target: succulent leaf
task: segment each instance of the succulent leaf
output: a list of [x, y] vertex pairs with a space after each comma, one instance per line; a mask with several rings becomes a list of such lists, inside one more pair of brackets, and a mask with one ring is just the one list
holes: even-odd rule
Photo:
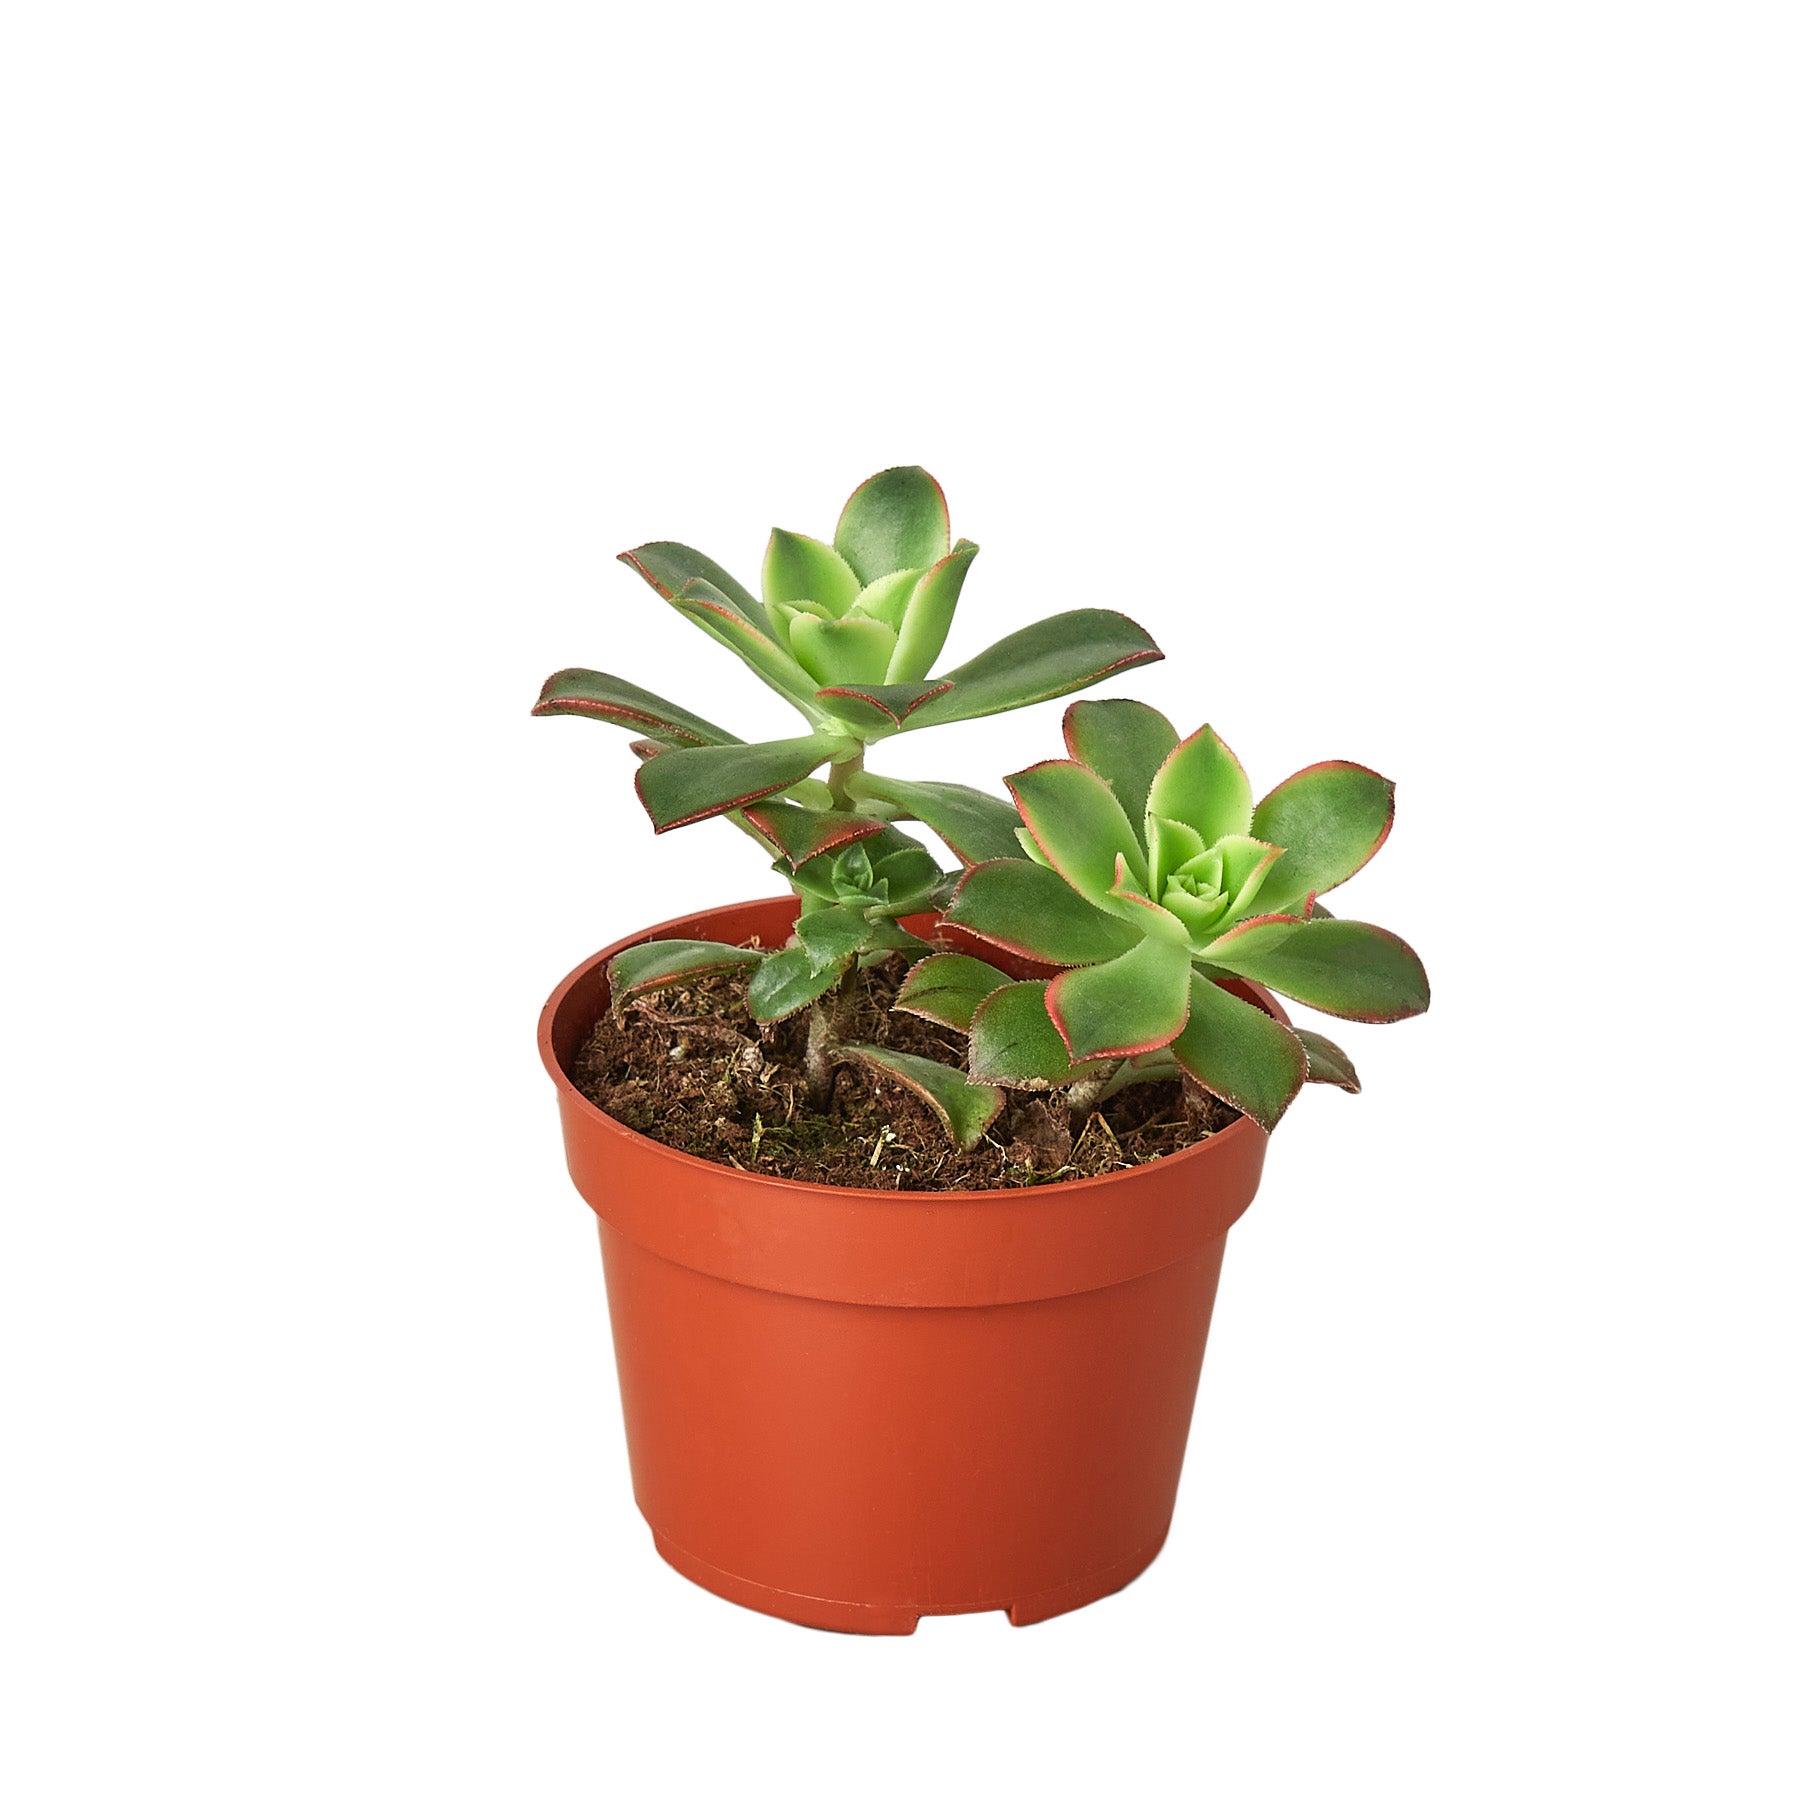
[[878, 620], [898, 634], [911, 598], [923, 572], [918, 569], [904, 569], [879, 578], [861, 591], [854, 603], [854, 613]]
[[948, 691], [950, 684], [946, 681], [899, 684], [874, 683], [833, 685], [819, 689], [814, 697], [819, 705], [867, 739], [889, 735], [901, 728], [906, 718], [923, 703]]
[[792, 786], [833, 754], [835, 741], [817, 735], [753, 745], [727, 745], [668, 750], [641, 764], [635, 779], [638, 793], [658, 833], [745, 806]]
[[976, 958], [951, 951], [927, 956], [914, 965], [895, 1000], [894, 1009], [927, 1018], [954, 1030], [967, 1033], [976, 1007], [990, 994], [1010, 980], [1003, 972]]
[[1192, 974], [1188, 1023], [1172, 1045], [1174, 1055], [1196, 1082], [1257, 1122], [1266, 1130], [1272, 1130], [1307, 1077], [1307, 1053], [1297, 1035], [1254, 1005], [1236, 996], [1197, 973]]
[[937, 834], [964, 864], [1017, 856], [1018, 815], [1013, 805], [962, 784], [905, 780], [866, 774], [850, 777], [849, 790], [855, 798], [890, 802]]
[[1064, 714], [1063, 735], [1070, 754], [1108, 783], [1140, 838], [1145, 839], [1148, 796], [1154, 777], [1178, 745], [1179, 735], [1170, 721], [1154, 708], [1130, 698], [1074, 702]]
[[742, 740], [679, 706], [615, 676], [596, 671], [574, 668], [560, 671], [548, 678], [532, 711], [534, 716], [572, 715], [598, 718], [631, 730], [646, 732], [669, 744], [694, 746], [738, 743]]
[[1208, 724], [1176, 747], [1155, 775], [1147, 802], [1150, 812], [1180, 821], [1198, 830], [1209, 846], [1224, 837], [1248, 834], [1253, 812], [1250, 784], [1239, 761]]
[[834, 966], [840, 973], [850, 959], [869, 946], [871, 939], [870, 924], [863, 913], [839, 906], [801, 915], [794, 930], [814, 971]]
[[818, 686], [883, 681], [896, 639], [892, 629], [878, 620], [854, 615], [841, 619], [824, 620], [798, 613], [790, 620], [789, 639], [793, 657]]
[[1009, 635], [942, 677], [955, 685], [952, 692], [920, 708], [905, 728], [916, 729], [1011, 710], [1076, 691], [1129, 667], [1161, 659], [1162, 653], [1144, 630], [1122, 614], [1104, 609], [1084, 609], [1055, 615]]
[[1206, 963], [1246, 976], [1304, 1004], [1336, 1016], [1372, 1022], [1389, 1022], [1423, 1013], [1429, 1006], [1429, 983], [1418, 955], [1395, 934], [1368, 923], [1315, 917], [1308, 920], [1277, 917], [1247, 919], [1204, 950]]
[[647, 543], [619, 554], [618, 559], [634, 569], [664, 598], [674, 600], [691, 581], [704, 581], [741, 616], [761, 631], [768, 632], [768, 623], [762, 606], [738, 580], [712, 559], [680, 543], [666, 541]]
[[1271, 791], [1256, 808], [1251, 825], [1251, 835], [1282, 846], [1286, 853], [1264, 884], [1263, 911], [1286, 911], [1310, 894], [1329, 891], [1359, 871], [1381, 847], [1391, 828], [1394, 815], [1394, 784], [1360, 764], [1338, 761], [1319, 763], [1296, 773]]
[[944, 919], [988, 943], [1035, 961], [1069, 967], [1106, 961], [1132, 950], [1142, 934], [1131, 925], [1093, 906], [1055, 871], [1026, 860], [1013, 858], [986, 862], [969, 869], [960, 883]]
[[843, 964], [814, 968], [803, 946], [795, 945], [767, 957], [752, 976], [748, 991], [748, 1006], [754, 1018], [766, 1023], [785, 1018], [825, 994], [842, 976]]
[[1361, 1084], [1353, 1064], [1343, 1050], [1330, 1040], [1310, 1030], [1296, 1028], [1295, 1033], [1307, 1052], [1307, 1082], [1335, 1085], [1351, 1093], [1361, 1093]]
[[834, 545], [865, 585], [897, 570], [928, 568], [948, 554], [950, 544], [947, 502], [939, 485], [922, 467], [904, 466], [885, 470], [862, 483], [846, 501], [834, 535]]
[[864, 1044], [846, 1044], [841, 1053], [876, 1072], [884, 1073], [903, 1084], [926, 1103], [938, 1116], [957, 1145], [965, 1150], [977, 1142], [1001, 1111], [1004, 1099], [994, 1087], [975, 1084], [954, 1068], [931, 1059]]
[[1047, 981], [1017, 981], [998, 988], [977, 1006], [970, 1023], [969, 1073], [972, 1080], [1003, 1087], [1045, 1089], [1097, 1074], [1103, 1065], [1072, 1066], [1063, 1040], [1052, 1021], [1045, 1003]]
[[840, 617], [856, 599], [862, 585], [853, 571], [833, 547], [808, 536], [775, 528], [771, 533], [762, 568], [763, 595], [770, 608], [808, 604], [820, 606], [832, 617]]
[[921, 681], [927, 676], [945, 644], [968, 570], [979, 548], [971, 543], [962, 545], [926, 570], [912, 589], [902, 617], [896, 622], [900, 637], [888, 673], [891, 682]]
[[721, 593], [702, 580], [695, 579], [670, 601], [672, 606], [740, 658], [766, 682], [810, 715], [814, 710], [811, 700], [816, 684], [766, 629], [732, 607]]
[[616, 1008], [635, 995], [686, 982], [727, 967], [761, 963], [767, 953], [757, 949], [743, 948], [703, 940], [669, 939], [634, 946], [615, 954], [608, 964], [607, 975], [612, 1005]]
[[878, 834], [885, 828], [882, 820], [866, 814], [795, 805], [786, 800], [766, 801], [745, 809], [748, 821], [794, 869], [820, 855], [840, 850], [859, 839]]
[[1142, 1054], [1166, 1045], [1181, 1032], [1188, 1015], [1189, 956], [1186, 947], [1161, 936], [1146, 936], [1132, 949], [1110, 961], [1064, 971], [1049, 984], [1046, 1007], [1074, 1062]]
[[1105, 907], [1116, 881], [1116, 862], [1120, 856], [1140, 886], [1148, 879], [1143, 846], [1110, 787], [1088, 767], [1075, 761], [1051, 760], [1006, 778], [1027, 830], [1050, 865], [1088, 900]]

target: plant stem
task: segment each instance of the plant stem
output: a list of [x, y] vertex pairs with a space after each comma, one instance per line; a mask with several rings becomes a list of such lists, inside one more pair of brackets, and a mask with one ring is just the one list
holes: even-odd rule
[[1068, 1125], [1072, 1141], [1079, 1142], [1089, 1120], [1101, 1101], [1108, 1083], [1118, 1067], [1117, 1061], [1108, 1064], [1092, 1077], [1075, 1082], [1067, 1089]]
[[830, 765], [827, 782], [835, 810], [855, 810], [856, 802], [847, 791], [846, 784], [850, 778], [863, 772], [863, 753], [860, 748], [853, 757]]
[[812, 1004], [808, 1016], [808, 1032], [804, 1060], [808, 1104], [817, 1111], [828, 1112], [832, 1099], [839, 1041], [835, 1017], [841, 998], [850, 990], [858, 975], [853, 961], [837, 986]]

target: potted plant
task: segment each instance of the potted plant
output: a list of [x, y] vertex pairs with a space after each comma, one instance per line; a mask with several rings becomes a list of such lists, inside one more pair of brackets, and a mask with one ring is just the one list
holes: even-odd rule
[[[753, 744], [613, 675], [573, 668], [550, 677], [534, 711], [603, 719], [636, 733], [637, 792], [657, 832], [723, 817], [773, 856], [791, 897], [705, 907], [601, 950], [556, 988], [539, 1030], [576, 1186], [598, 1216], [634, 1490], [664, 1558], [712, 1592], [799, 1623], [863, 1632], [911, 1632], [921, 1614], [1004, 1608], [1018, 1625], [1084, 1605], [1128, 1583], [1156, 1554], [1169, 1526], [1227, 1229], [1254, 1197], [1268, 1135], [1306, 1081], [1358, 1090], [1352, 1062], [1331, 1040], [1291, 1022], [1276, 994], [1343, 1018], [1391, 1021], [1426, 1009], [1425, 971], [1401, 939], [1318, 904], [1380, 848], [1393, 819], [1393, 785], [1352, 762], [1317, 763], [1256, 798], [1241, 765], [1209, 725], [1185, 736], [1155, 709], [1125, 698], [1075, 701], [1063, 715], [1065, 754], [1009, 777], [1010, 800], [965, 785], [895, 778], [867, 765], [881, 741], [1074, 693], [1161, 653], [1139, 625], [1107, 609], [1059, 613], [935, 674], [977, 546], [951, 540], [943, 492], [921, 468], [891, 468], [856, 488], [829, 543], [777, 528], [766, 546], [759, 599], [710, 559], [675, 542], [644, 544], [621, 559], [796, 708], [803, 732]], [[950, 853], [942, 861], [907, 826], [925, 827]]]

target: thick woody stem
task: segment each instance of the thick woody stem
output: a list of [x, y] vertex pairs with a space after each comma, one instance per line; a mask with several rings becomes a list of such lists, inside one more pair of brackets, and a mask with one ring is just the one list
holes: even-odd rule
[[856, 966], [853, 962], [838, 985], [811, 1005], [808, 1017], [808, 1033], [804, 1059], [808, 1103], [816, 1110], [826, 1111], [830, 1108], [838, 1059], [839, 1037], [835, 1026], [838, 1004], [856, 980]]

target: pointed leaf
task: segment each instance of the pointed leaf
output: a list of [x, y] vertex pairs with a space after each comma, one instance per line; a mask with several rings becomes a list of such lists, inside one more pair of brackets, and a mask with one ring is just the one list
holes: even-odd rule
[[770, 956], [754, 972], [748, 988], [748, 1008], [757, 1020], [767, 1023], [787, 1017], [820, 997], [837, 983], [843, 973], [843, 964], [814, 969], [804, 949], [796, 944]]
[[901, 570], [879, 578], [861, 591], [854, 603], [854, 613], [881, 621], [898, 634], [900, 630], [912, 595], [917, 587], [923, 570], [912, 568]]
[[1188, 1024], [1172, 1046], [1176, 1058], [1200, 1085], [1271, 1131], [1306, 1078], [1307, 1056], [1298, 1036], [1258, 1008], [1196, 973], [1192, 975]]
[[1208, 964], [1242, 974], [1320, 1011], [1365, 1022], [1389, 1022], [1423, 1013], [1429, 1006], [1429, 983], [1417, 954], [1396, 935], [1368, 923], [1314, 917], [1308, 920], [1275, 917], [1246, 920], [1209, 945], [1202, 954]]
[[856, 598], [862, 585], [853, 571], [833, 547], [810, 537], [776, 528], [771, 533], [762, 568], [762, 582], [765, 601], [772, 607], [812, 603], [823, 607], [833, 617], [841, 616]]
[[1348, 1056], [1332, 1041], [1310, 1030], [1296, 1028], [1295, 1033], [1307, 1052], [1307, 1082], [1335, 1085], [1351, 1093], [1361, 1093], [1360, 1079]]
[[901, 914], [923, 909], [931, 894], [943, 878], [944, 872], [933, 857], [922, 846], [912, 844], [873, 856], [875, 882], [886, 886], [887, 897], [878, 910], [891, 914]]
[[1261, 910], [1287, 911], [1311, 893], [1327, 892], [1357, 872], [1382, 847], [1394, 818], [1394, 784], [1363, 766], [1341, 761], [1320, 763], [1299, 771], [1270, 792], [1256, 808], [1250, 834], [1283, 847], [1286, 853], [1264, 883]]
[[532, 711], [534, 716], [574, 715], [602, 719], [631, 730], [649, 732], [668, 743], [689, 746], [738, 743], [742, 740], [679, 706], [615, 676], [587, 669], [565, 669], [548, 678]]
[[789, 640], [793, 657], [819, 686], [883, 682], [895, 642], [895, 632], [878, 620], [854, 615], [841, 619], [821, 620], [800, 613], [790, 621]]
[[1099, 776], [1078, 761], [1050, 760], [1007, 778], [1025, 826], [1050, 865], [1088, 899], [1104, 907], [1116, 881], [1116, 863], [1120, 855], [1140, 887], [1147, 879], [1145, 853], [1137, 835], [1110, 788]]
[[921, 681], [928, 675], [947, 639], [966, 575], [979, 547], [971, 543], [959, 547], [934, 565], [919, 579], [903, 616], [897, 647], [888, 673], [891, 682]]
[[1143, 934], [1132, 925], [1092, 906], [1056, 872], [1024, 859], [1013, 858], [982, 863], [968, 870], [943, 917], [984, 941], [1036, 962], [1072, 966], [1108, 961], [1133, 949]]
[[1010, 980], [1003, 972], [976, 958], [952, 951], [927, 956], [913, 967], [893, 1004], [893, 1009], [925, 1017], [954, 1030], [967, 1033], [975, 1009], [990, 994]]
[[1063, 734], [1069, 753], [1108, 783], [1140, 838], [1144, 840], [1147, 802], [1152, 780], [1180, 741], [1175, 727], [1157, 709], [1129, 698], [1076, 702], [1064, 713]]
[[817, 684], [761, 625], [749, 620], [727, 602], [724, 596], [701, 580], [694, 580], [672, 599], [671, 605], [740, 658], [763, 679], [808, 714], [813, 713], [812, 696]]
[[969, 1072], [973, 1080], [1003, 1087], [1045, 1089], [1097, 1074], [1101, 1065], [1074, 1066], [1045, 1005], [1046, 981], [1018, 981], [999, 988], [977, 1006], [970, 1023]]
[[996, 1088], [973, 1083], [957, 1069], [931, 1059], [864, 1044], [848, 1044], [841, 1047], [844, 1056], [897, 1080], [933, 1109], [959, 1147], [967, 1149], [977, 1142], [1001, 1111], [1004, 1101]]
[[818, 735], [753, 745], [731, 745], [669, 750], [640, 765], [635, 779], [638, 793], [658, 833], [752, 803], [793, 785], [830, 756], [835, 744]]
[[634, 995], [689, 981], [727, 967], [761, 963], [767, 954], [760, 950], [732, 946], [704, 940], [671, 939], [637, 945], [614, 954], [608, 965], [607, 976], [614, 1009]]
[[1188, 1013], [1190, 964], [1186, 947], [1161, 937], [1145, 937], [1131, 950], [1111, 961], [1069, 970], [1051, 981], [1046, 999], [1049, 1014], [1066, 1044], [1073, 1061], [1143, 1054], [1169, 1043], [1184, 1027]]
[[838, 684], [818, 689], [815, 698], [819, 705], [854, 728], [864, 739], [888, 735], [900, 728], [906, 718], [924, 702], [948, 691], [948, 681], [899, 684], [874, 683]]
[[1010, 710], [1076, 691], [1129, 667], [1163, 657], [1153, 640], [1130, 619], [1110, 610], [1086, 609], [1056, 615], [1015, 632], [942, 677], [954, 683], [953, 692], [920, 708], [907, 723], [908, 730]]
[[834, 545], [865, 585], [899, 569], [928, 568], [945, 556], [950, 548], [948, 509], [940, 486], [922, 467], [908, 466], [885, 470], [861, 484], [846, 503], [835, 531]]
[[745, 809], [746, 819], [795, 869], [819, 855], [840, 850], [857, 840], [877, 834], [885, 828], [882, 820], [865, 814], [838, 810], [821, 810], [784, 801], [766, 801]]
[[1018, 814], [1011, 804], [962, 784], [903, 780], [866, 774], [852, 777], [847, 784], [853, 797], [890, 802], [937, 834], [965, 864], [1018, 856]]
[[737, 612], [759, 630], [766, 632], [769, 626], [762, 605], [727, 570], [705, 555], [677, 542], [651, 542], [621, 553], [617, 559], [633, 568], [665, 599], [674, 599], [690, 581], [699, 580], [706, 583]]
[[1249, 781], [1236, 757], [1208, 724], [1176, 747], [1158, 771], [1150, 789], [1148, 805], [1151, 812], [1183, 822], [1198, 830], [1210, 846], [1223, 837], [1248, 834], [1253, 809]]
[[795, 933], [814, 970], [834, 967], [841, 972], [850, 960], [869, 945], [871, 937], [870, 923], [863, 914], [842, 906], [834, 906], [801, 915], [796, 923]]

